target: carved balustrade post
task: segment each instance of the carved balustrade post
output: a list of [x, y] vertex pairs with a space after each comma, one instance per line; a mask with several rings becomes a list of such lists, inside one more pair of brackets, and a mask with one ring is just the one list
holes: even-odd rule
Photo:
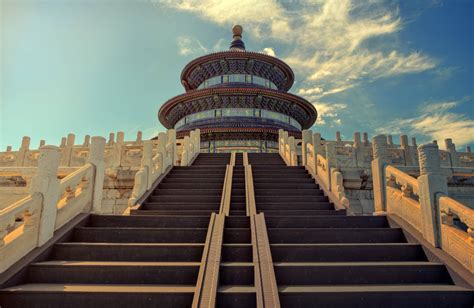
[[11, 152], [12, 148], [12, 146], [7, 146], [6, 148], [6, 152]]
[[142, 143], [142, 132], [140, 131], [138, 131], [136, 137], [136, 145], [141, 145]]
[[309, 130], [303, 130], [302, 133], [302, 149], [301, 147], [302, 155], [302, 162], [303, 166], [306, 166], [307, 162], [307, 144], [311, 144], [312, 140], [312, 132]]
[[336, 156], [336, 152], [335, 145], [337, 145], [333, 142], [327, 142], [325, 145], [325, 151], [326, 151], [325, 155], [327, 163], [327, 171], [326, 169], [327, 175], [326, 181], [328, 184], [328, 188], [330, 191], [332, 186], [331, 179], [331, 169], [333, 168], [337, 168], [338, 166]]
[[297, 161], [296, 148], [296, 144], [295, 139], [292, 135], [291, 137], [288, 137], [289, 152], [289, 156], [288, 158], [290, 167], [291, 166], [297, 166]]
[[75, 135], [73, 134], [68, 134], [66, 141], [65, 147], [63, 148], [61, 157], [60, 166], [69, 166], [72, 149], [74, 145], [75, 141]]
[[314, 164], [312, 167], [314, 171], [315, 174], [317, 174], [317, 155], [324, 155], [325, 153], [325, 149], [322, 145], [321, 134], [319, 133], [314, 133], [312, 137], [313, 150], [314, 156]]
[[466, 151], [467, 153], [471, 153], [471, 146], [466, 146]]
[[440, 247], [440, 225], [439, 210], [437, 200], [437, 193], [448, 194], [447, 180], [445, 175], [442, 174], [440, 164], [439, 150], [438, 145], [431, 143], [419, 145], [418, 151], [420, 170], [420, 175], [417, 179], [419, 187], [420, 194], [419, 198], [422, 215], [423, 235], [426, 240], [436, 247]]
[[37, 173], [33, 176], [29, 190], [29, 195], [41, 194], [42, 198], [42, 207], [40, 219], [37, 246], [41, 246], [52, 238], [54, 232], [57, 212], [57, 205], [59, 197], [59, 186], [60, 182], [57, 176], [58, 169], [61, 157], [60, 149], [55, 146], [48, 145], [40, 148], [40, 155], [38, 161]]
[[393, 141], [392, 135], [388, 135], [387, 138], [387, 143], [388, 147], [392, 147], [394, 146]]
[[108, 146], [112, 146], [114, 143], [115, 138], [115, 134], [113, 133], [109, 133], [109, 139], [107, 144]]
[[168, 138], [166, 133], [162, 132], [161, 131], [158, 135], [157, 153], [161, 155], [162, 159], [162, 164], [158, 167], [160, 168], [158, 171], [160, 175], [165, 169], [168, 165], [168, 163], [171, 163], [170, 158], [171, 157], [167, 157], [166, 149], [167, 141]]
[[151, 177], [153, 165], [153, 146], [152, 141], [145, 141], [143, 144], [143, 152], [141, 164], [141, 170], [146, 173], [145, 174], [144, 178], [146, 179], [144, 183], [139, 183], [144, 186], [145, 186], [146, 190], [150, 189], [152, 185]]
[[190, 138], [189, 136], [185, 136], [183, 142], [182, 147], [183, 149], [181, 153], [181, 166], [188, 166], [188, 152], [189, 148]]
[[401, 135], [400, 138], [400, 144], [401, 148], [404, 152], [404, 157], [405, 165], [408, 166], [412, 166], [416, 165], [416, 156], [414, 153], [413, 148], [410, 147], [408, 143], [408, 136], [406, 135]]
[[85, 135], [83, 145], [83, 147], [89, 147], [90, 143], [90, 135]]
[[45, 140], [41, 139], [43, 140], [40, 140], [40, 143], [38, 148], [40, 148], [45, 145]]
[[374, 137], [373, 136], [372, 141], [373, 159], [371, 163], [372, 171], [373, 182], [374, 204], [375, 210], [374, 215], [382, 215], [386, 213], [385, 184], [385, 176], [384, 171], [385, 165], [389, 163], [388, 150], [387, 137], [384, 135], [378, 135]]
[[446, 151], [450, 152], [449, 153], [451, 166], [454, 167], [459, 167], [460, 165], [459, 155], [458, 154], [456, 150], [455, 144], [453, 143], [451, 138], [447, 138], [449, 139], [445, 139], [445, 143]]
[[363, 146], [367, 147], [371, 144], [369, 144], [368, 134], [369, 133], [365, 132], [363, 134]]
[[29, 150], [30, 142], [30, 137], [26, 136], [25, 135], [22, 139], [21, 147], [20, 147], [18, 156], [15, 162], [15, 166], [23, 166], [26, 155]]
[[336, 140], [337, 142], [341, 142], [342, 141], [341, 136], [341, 135], [340, 131], [337, 131], [336, 134]]
[[124, 132], [120, 131], [121, 132], [117, 132], [117, 136], [116, 141], [114, 145], [113, 164], [112, 166], [115, 167], [119, 167], [121, 166], [122, 154], [122, 148], [124, 141]]
[[92, 211], [95, 213], [103, 213], [102, 202], [103, 185], [105, 176], [105, 149], [106, 139], [102, 137], [98, 136], [93, 136], [91, 142], [87, 160], [87, 163], [94, 165], [94, 179], [92, 201]]
[[174, 129], [169, 129], [168, 132], [168, 142], [171, 143], [171, 147], [172, 151], [171, 156], [172, 161], [171, 165], [173, 166], [176, 165], [178, 159], [177, 155], [176, 142], [176, 130]]

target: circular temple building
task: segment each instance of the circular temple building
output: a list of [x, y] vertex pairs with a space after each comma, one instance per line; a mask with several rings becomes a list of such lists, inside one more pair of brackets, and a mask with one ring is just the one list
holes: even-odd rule
[[246, 51], [242, 36], [242, 27], [238, 25], [233, 27], [233, 40], [228, 51], [213, 53], [197, 58], [186, 65], [181, 74], [181, 80], [186, 92], [169, 100], [160, 108], [158, 116], [161, 123], [168, 129], [176, 128], [178, 138], [188, 135], [190, 131], [199, 128], [201, 133], [201, 152], [278, 152], [278, 129], [285, 129], [290, 135], [301, 139], [301, 130], [311, 128], [317, 117], [317, 112], [313, 105], [301, 97], [288, 93], [294, 81], [293, 71], [287, 64], [277, 58], [261, 53]]

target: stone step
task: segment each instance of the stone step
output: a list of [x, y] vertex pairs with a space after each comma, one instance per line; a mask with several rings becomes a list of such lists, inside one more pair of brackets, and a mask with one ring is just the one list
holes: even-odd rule
[[234, 308], [251, 307], [257, 307], [255, 287], [251, 286], [227, 285], [223, 285], [218, 287], [216, 299], [216, 307]]
[[216, 204], [215, 209], [202, 210], [198, 209], [194, 210], [178, 210], [180, 209], [174, 210], [150, 210], [146, 208], [138, 210], [131, 210], [129, 215], [136, 216], [160, 216], [158, 217], [174, 215], [185, 216], [206, 216], [210, 217], [211, 213], [219, 213], [219, 204]]
[[228, 216], [225, 220], [225, 228], [250, 228], [250, 217], [232, 217]]
[[191, 285], [196, 283], [200, 265], [200, 262], [120, 262], [90, 261], [45, 261], [47, 262], [33, 263], [28, 269], [28, 283], [98, 284], [120, 284], [165, 285], [167, 284], [176, 285], [180, 284]]
[[219, 281], [219, 285], [254, 285], [254, 266], [252, 262], [222, 262], [220, 265]]
[[210, 177], [206, 178], [192, 177], [194, 178], [188, 177], [175, 177], [177, 176], [170, 177], [166, 176], [162, 183], [185, 183], [189, 184], [208, 183], [218, 183], [222, 186], [224, 179], [219, 177], [213, 177], [215, 178]]
[[33, 302], [35, 307], [146, 307], [190, 307], [192, 303], [195, 289], [195, 285], [120, 285], [106, 284], [102, 285], [98, 284], [24, 284], [1, 290], [0, 291], [0, 305], [3, 307], [32, 307]]
[[397, 228], [286, 228], [284, 229], [268, 228], [268, 234], [270, 243], [353, 243], [389, 243], [406, 242], [406, 240], [401, 229]]
[[308, 177], [290, 178], [279, 178], [268, 176], [270, 177], [264, 177], [254, 178], [254, 185], [269, 184], [279, 184], [283, 185], [285, 184], [294, 185], [301, 184], [305, 183], [314, 185], [316, 186], [313, 179]]
[[91, 215], [89, 222], [88, 227], [119, 227], [123, 228], [134, 227], [163, 228], [175, 228], [179, 227], [190, 228], [207, 228], [209, 224], [209, 216], [192, 216], [194, 217], [173, 215], [167, 216], [162, 216], [158, 219], [148, 216], [135, 216], [113, 215]]
[[257, 193], [255, 197], [257, 205], [261, 202], [284, 202], [288, 203], [295, 202], [327, 202], [329, 201], [327, 196], [317, 195], [303, 196], [299, 195], [285, 196], [259, 195]]
[[249, 243], [234, 243], [230, 244], [225, 242], [222, 246], [221, 259], [222, 262], [252, 262], [253, 258], [252, 251], [252, 245]]
[[216, 196], [220, 197], [222, 193], [222, 188], [214, 188], [212, 189], [158, 189], [153, 192], [153, 196], [165, 195], [176, 196], [210, 196]]
[[278, 285], [279, 295], [281, 307], [303, 308], [304, 307], [340, 307], [454, 307], [471, 307], [474, 300], [474, 296], [472, 291], [458, 286], [449, 285], [415, 284], [403, 284], [385, 285], [358, 285], [340, 286], [336, 285], [314, 286], [298, 286]]
[[266, 217], [266, 224], [267, 228], [355, 228], [359, 227], [366, 228], [384, 228], [388, 227], [388, 223], [386, 217], [382, 216], [319, 216], [315, 217], [309, 216], [289, 216], [287, 217]]
[[327, 202], [264, 202], [259, 200], [256, 205], [257, 205], [257, 209], [264, 211], [269, 210], [307, 210], [305, 209], [312, 210], [334, 210], [334, 206]]
[[276, 262], [274, 265], [275, 274], [278, 285], [354, 285], [359, 284], [363, 285], [384, 284], [452, 284], [452, 281], [444, 265], [436, 263], [426, 262], [331, 262], [324, 263], [312, 262], [297, 263], [281, 262]]
[[146, 202], [143, 206], [143, 210], [201, 210], [219, 210], [220, 204], [220, 200], [214, 200], [214, 202], [193, 202], [189, 201], [185, 202], [160, 202], [156, 203], [150, 202]]
[[170, 202], [191, 203], [195, 203], [193, 202], [201, 203], [216, 202], [220, 203], [221, 199], [221, 194], [217, 195], [201, 195], [197, 196], [189, 195], [151, 195], [147, 201], [148, 202], [160, 202], [158, 203], [166, 202]]
[[251, 243], [251, 236], [250, 229], [248, 228], [225, 228], [224, 233], [223, 243]]
[[204, 243], [207, 232], [207, 228], [106, 228], [84, 227], [79, 227], [74, 230], [73, 239], [74, 242], [82, 242], [135, 243]]
[[132, 243], [98, 243], [84, 242], [80, 243], [74, 242], [54, 244], [50, 259], [55, 260], [93, 261], [142, 262], [148, 262], [152, 261], [161, 262], [200, 262], [201, 260], [204, 247], [204, 243], [182, 243], [178, 244], [174, 243], [159, 244], [155, 243], [142, 244]]
[[291, 183], [293, 182], [286, 183], [282, 183], [280, 182], [276, 183], [258, 182], [254, 182], [254, 188], [257, 189], [293, 189], [297, 190], [304, 189], [319, 189], [319, 185], [316, 184], [311, 181], [307, 181], [309, 182], [299, 183]]
[[323, 244], [270, 244], [273, 262], [379, 262], [412, 261], [425, 261], [427, 260], [421, 245], [408, 243], [359, 243], [355, 244], [341, 243], [335, 244], [329, 243]]
[[193, 183], [172, 183], [167, 182], [163, 183], [158, 184], [158, 190], [171, 189], [205, 189], [203, 190], [212, 189], [218, 189], [222, 190], [223, 183], [217, 182], [203, 183], [199, 182]]
[[313, 196], [322, 196], [324, 195], [323, 191], [315, 187], [311, 188], [306, 188], [284, 189], [269, 189], [267, 188], [263, 189], [259, 188], [255, 188], [255, 196], [263, 196], [267, 195], [276, 197], [281, 195], [286, 196], [291, 196], [296, 195], [300, 197]]
[[301, 216], [305, 215], [312, 216], [345, 216], [346, 214], [346, 210], [337, 210], [339, 211], [331, 210], [261, 210], [258, 205], [257, 207], [257, 211], [258, 213], [263, 212], [265, 215], [265, 217], [292, 216]]

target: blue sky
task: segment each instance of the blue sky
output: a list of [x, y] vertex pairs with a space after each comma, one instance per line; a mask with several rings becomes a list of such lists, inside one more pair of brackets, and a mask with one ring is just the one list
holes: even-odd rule
[[109, 132], [124, 131], [128, 140], [140, 129], [147, 138], [164, 129], [157, 119], [157, 110], [166, 100], [183, 92], [179, 79], [181, 69], [192, 59], [209, 52], [227, 49], [231, 38], [231, 25], [238, 23], [244, 26], [244, 39], [247, 49], [274, 54], [292, 66], [297, 79], [291, 91], [314, 103], [319, 113], [319, 118], [313, 130], [322, 132], [323, 137], [333, 139], [337, 129], [349, 140], [354, 131], [368, 131], [370, 136], [378, 133], [407, 134], [416, 136], [420, 142], [451, 137], [460, 149], [474, 141], [474, 1], [464, 0], [365, 1], [327, 0], [300, 1], [248, 0], [231, 1], [199, 0], [173, 1], [151, 0], [104, 1], [98, 0], [0, 0], [0, 43], [0, 150], [9, 145], [18, 147], [23, 135], [31, 135], [33, 148], [44, 138], [48, 144], [59, 144], [61, 137], [73, 132], [81, 143], [85, 134], [107, 136]]

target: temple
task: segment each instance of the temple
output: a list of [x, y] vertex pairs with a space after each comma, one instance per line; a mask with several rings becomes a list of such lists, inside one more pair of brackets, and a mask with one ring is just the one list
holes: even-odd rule
[[277, 58], [261, 53], [246, 51], [242, 36], [242, 27], [236, 24], [233, 28], [233, 40], [228, 51], [214, 53], [197, 58], [186, 65], [181, 74], [181, 80], [186, 92], [169, 100], [160, 108], [158, 116], [161, 123], [168, 129], [176, 129], [178, 138], [188, 135], [191, 130], [200, 129], [201, 135], [201, 151], [210, 153], [229, 152], [278, 152], [278, 129], [287, 130], [292, 137], [301, 138], [301, 130], [311, 128], [317, 117], [316, 109], [307, 100], [287, 92], [294, 83], [294, 73], [287, 64]]

